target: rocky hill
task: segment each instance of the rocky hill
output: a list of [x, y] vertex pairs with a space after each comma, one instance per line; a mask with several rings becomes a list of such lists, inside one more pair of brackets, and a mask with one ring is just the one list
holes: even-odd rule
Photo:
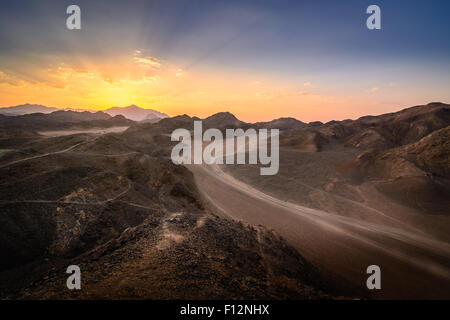
[[[328, 288], [318, 271], [282, 239], [262, 227], [254, 228], [214, 215], [203, 202], [199, 195], [191, 173], [185, 167], [175, 166], [166, 156], [153, 152], [162, 147], [162, 132], [187, 120], [181, 117], [151, 125], [147, 124], [133, 127], [123, 134], [90, 135], [82, 134], [52, 138], [33, 137], [0, 156], [0, 236], [0, 298], [64, 299], [69, 298], [94, 299], [218, 299], [222, 298], [269, 299], [295, 298], [310, 299], [329, 297]], [[84, 290], [78, 292], [68, 290], [65, 285], [67, 265], [78, 264], [82, 271]], [[165, 144], [171, 140], [165, 135]], [[155, 134], [160, 129], [161, 135]]]

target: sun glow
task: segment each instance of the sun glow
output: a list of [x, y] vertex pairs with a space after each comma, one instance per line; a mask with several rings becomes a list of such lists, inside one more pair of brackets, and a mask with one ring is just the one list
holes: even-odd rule
[[[321, 91], [321, 87], [308, 81], [283, 81], [264, 74], [249, 74], [213, 69], [193, 69], [187, 70], [163, 60], [145, 54], [139, 49], [127, 55], [104, 61], [83, 61], [73, 64], [64, 62], [44, 68], [36, 67], [32, 72], [32, 76], [25, 78], [19, 74], [0, 72], [0, 94], [2, 98], [1, 105], [4, 106], [27, 103], [36, 103], [50, 106], [102, 110], [115, 106], [123, 106], [134, 104], [144, 108], [152, 108], [171, 115], [188, 114], [204, 117], [220, 111], [230, 111], [244, 121], [258, 121], [269, 120], [279, 117], [291, 116], [306, 121], [328, 118], [335, 119], [356, 115], [357, 106], [364, 101], [366, 109], [370, 107], [370, 100], [345, 96], [334, 95]], [[379, 93], [371, 90], [365, 94]]]

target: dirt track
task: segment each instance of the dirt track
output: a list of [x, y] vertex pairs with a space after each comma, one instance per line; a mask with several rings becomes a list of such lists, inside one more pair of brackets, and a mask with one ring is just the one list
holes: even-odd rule
[[255, 225], [263, 225], [274, 230], [300, 251], [305, 257], [328, 276], [330, 281], [340, 287], [351, 287], [357, 290], [366, 291], [366, 267], [373, 264], [381, 266], [382, 276], [382, 290], [375, 293], [380, 297], [387, 298], [450, 298], [450, 244], [429, 237], [399, 229], [336, 215], [283, 201], [263, 193], [237, 180], [225, 173], [218, 166], [192, 165], [188, 168], [194, 173], [196, 182], [203, 196], [217, 213]]

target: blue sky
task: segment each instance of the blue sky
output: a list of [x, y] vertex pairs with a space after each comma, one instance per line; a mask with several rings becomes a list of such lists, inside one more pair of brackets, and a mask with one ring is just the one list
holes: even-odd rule
[[[308, 90], [318, 95], [360, 99], [372, 99], [371, 93], [377, 92], [378, 103], [366, 108], [368, 112], [383, 112], [398, 105], [423, 103], [433, 100], [449, 101], [450, 65], [450, 1], [408, 1], [404, 0], [376, 1], [353, 0], [333, 1], [318, 0], [314, 1], [211, 1], [44, 1], [19, 1], [0, 2], [0, 71], [5, 79], [18, 79], [31, 82], [45, 82], [47, 77], [45, 70], [61, 63], [80, 68], [87, 65], [111, 63], [138, 50], [148, 56], [188, 73], [214, 74], [222, 78], [231, 75], [251, 76], [256, 79], [268, 79], [272, 82], [282, 82], [300, 89], [307, 84]], [[82, 31], [70, 31], [65, 28], [65, 8], [71, 4], [79, 4], [82, 12]], [[382, 30], [367, 30], [365, 9], [372, 3], [381, 7]], [[9, 96], [7, 102], [16, 101]], [[7, 106], [0, 99], [0, 106]]]

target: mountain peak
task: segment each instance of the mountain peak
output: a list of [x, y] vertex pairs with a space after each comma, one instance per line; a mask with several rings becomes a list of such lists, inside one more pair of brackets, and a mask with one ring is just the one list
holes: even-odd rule
[[44, 106], [44, 105], [25, 103], [27, 104], [12, 106], [10, 107], [0, 108], [0, 114], [9, 115], [21, 115], [33, 113], [50, 113], [58, 110], [57, 108]]
[[112, 116], [121, 115], [129, 119], [136, 121], [141, 121], [154, 119], [156, 120], [169, 117], [168, 115], [155, 110], [142, 108], [133, 104], [125, 107], [113, 107], [106, 110], [104, 112]]
[[225, 119], [234, 120], [238, 120], [233, 114], [227, 111], [223, 112], [219, 112], [208, 117], [204, 120], [213, 119]]
[[134, 109], [145, 109], [143, 108], [142, 108], [134, 104], [131, 105], [122, 107], [114, 107], [109, 109], [111, 109], [115, 108], [124, 109], [129, 109], [127, 110]]
[[204, 122], [207, 126], [212, 127], [235, 126], [237, 127], [244, 124], [246, 124], [245, 123], [237, 119], [232, 113], [228, 112], [221, 112], [214, 114], [204, 119]]
[[302, 128], [307, 126], [307, 124], [294, 118], [290, 117], [282, 117], [270, 121], [264, 122], [259, 122], [255, 123], [255, 126], [259, 128], [268, 128], [273, 129], [288, 130], [298, 128]]

